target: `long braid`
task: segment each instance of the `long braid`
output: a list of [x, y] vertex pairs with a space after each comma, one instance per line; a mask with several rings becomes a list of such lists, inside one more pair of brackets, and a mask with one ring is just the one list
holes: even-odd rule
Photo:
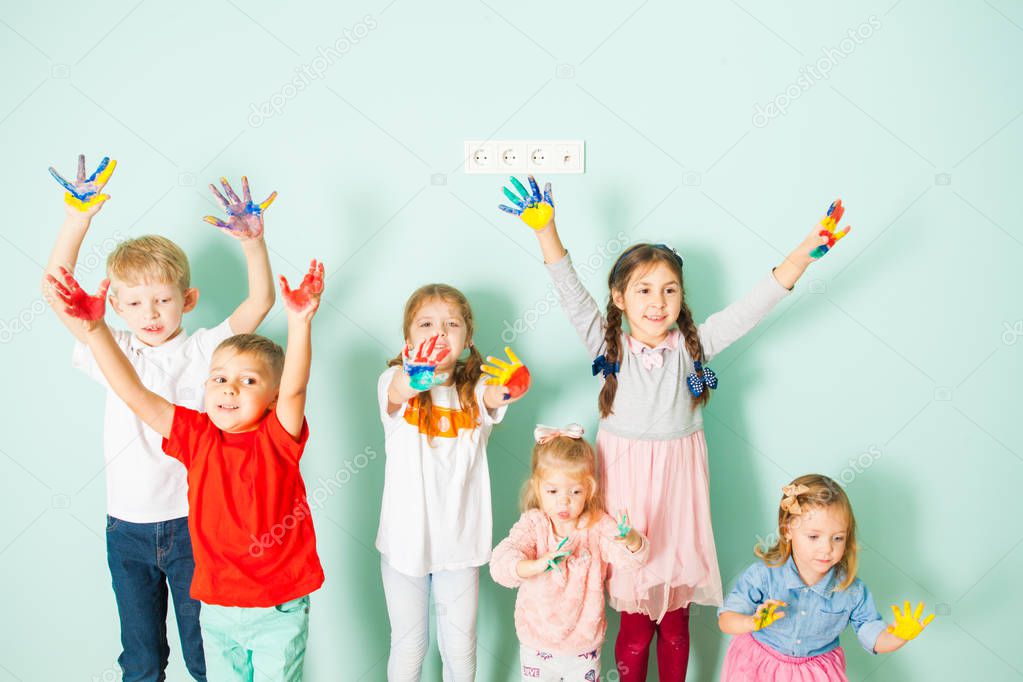
[[[604, 355], [606, 362], [610, 364], [620, 363], [621, 357], [622, 312], [609, 297], [606, 314], [605, 348]], [[617, 372], [606, 375], [600, 394], [598, 404], [601, 417], [605, 418], [613, 413], [613, 405], [618, 386]]]
[[[677, 321], [677, 325], [685, 341], [687, 351], [694, 362], [703, 362], [703, 354], [702, 345], [700, 341], [697, 327], [693, 319], [691, 311], [686, 303], [683, 290], [681, 307]], [[698, 405], [702, 408], [709, 401], [711, 390], [704, 390], [698, 397], [694, 397], [692, 405], [693, 409]]]

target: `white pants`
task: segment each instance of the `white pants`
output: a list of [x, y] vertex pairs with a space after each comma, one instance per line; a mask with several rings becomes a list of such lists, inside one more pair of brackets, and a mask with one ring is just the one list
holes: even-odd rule
[[476, 624], [479, 588], [479, 568], [475, 567], [454, 571], [443, 571], [420, 577], [403, 575], [382, 559], [381, 566], [382, 578], [391, 630], [391, 645], [387, 671], [388, 682], [418, 682], [421, 676], [422, 666], [429, 642], [429, 600], [432, 589], [437, 623], [437, 638], [443, 666], [443, 678], [445, 682], [471, 682], [475, 679], [476, 665]]
[[520, 650], [521, 673], [523, 682], [533, 682], [538, 680], [542, 682], [598, 682], [600, 675], [599, 649], [589, 653], [575, 656], [556, 655], [521, 645]]

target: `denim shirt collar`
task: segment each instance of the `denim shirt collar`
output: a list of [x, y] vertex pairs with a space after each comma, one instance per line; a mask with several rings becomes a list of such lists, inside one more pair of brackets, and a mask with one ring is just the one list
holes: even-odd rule
[[[790, 555], [784, 567], [784, 577], [786, 589], [795, 590], [807, 587], [799, 574], [796, 566], [794, 562], [794, 558]], [[810, 590], [814, 592], [824, 599], [829, 599], [834, 591], [833, 584], [835, 580], [835, 569], [833, 566], [815, 585], [808, 586]]]

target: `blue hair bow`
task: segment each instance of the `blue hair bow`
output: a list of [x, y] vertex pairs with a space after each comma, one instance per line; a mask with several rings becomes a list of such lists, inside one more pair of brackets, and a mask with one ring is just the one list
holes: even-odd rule
[[611, 364], [606, 358], [605, 355], [600, 355], [593, 361], [592, 368], [592, 375], [595, 376], [602, 372], [604, 377], [605, 378], [618, 373], [620, 368], [620, 364], [616, 362]]
[[694, 361], [694, 371], [687, 376], [686, 382], [693, 397], [698, 397], [702, 394], [704, 390], [716, 389], [718, 385], [718, 381], [714, 372], [708, 367], [704, 367], [700, 361]]

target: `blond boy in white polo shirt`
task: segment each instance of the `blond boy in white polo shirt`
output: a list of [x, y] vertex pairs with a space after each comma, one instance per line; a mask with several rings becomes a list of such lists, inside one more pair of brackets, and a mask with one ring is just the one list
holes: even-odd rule
[[[107, 388], [104, 428], [104, 447], [107, 488], [107, 554], [121, 626], [122, 652], [118, 660], [125, 682], [163, 680], [169, 654], [166, 632], [168, 591], [172, 599], [186, 667], [195, 680], [207, 680], [199, 623], [199, 603], [189, 596], [194, 564], [187, 523], [188, 512], [186, 471], [179, 461], [163, 454], [160, 435], [147, 426], [110, 389], [84, 341], [80, 323], [67, 315], [62, 304], [53, 296], [45, 274], [59, 275], [61, 265], [72, 273], [92, 219], [109, 197], [101, 192], [117, 164], [105, 158], [92, 176], [85, 176], [85, 158], [80, 155], [76, 182], [67, 181], [51, 168], [51, 173], [65, 188], [66, 217], [47, 265], [42, 287], [51, 306], [76, 339], [72, 364]], [[206, 220], [239, 240], [247, 262], [249, 294], [228, 319], [211, 329], [201, 329], [190, 335], [181, 326], [183, 315], [195, 308], [200, 292], [190, 286], [189, 262], [183, 251], [171, 241], [161, 236], [145, 236], [121, 242], [108, 257], [107, 273], [111, 283], [108, 301], [130, 330], [113, 330], [114, 337], [147, 388], [174, 403], [201, 410], [211, 354], [220, 342], [234, 334], [254, 332], [274, 303], [274, 288], [263, 232], [262, 213], [277, 194], [260, 204], [252, 203], [247, 180], [243, 177], [244, 198], [239, 198], [223, 178], [224, 195], [210, 186], [229, 216], [227, 222], [207, 216]]]

